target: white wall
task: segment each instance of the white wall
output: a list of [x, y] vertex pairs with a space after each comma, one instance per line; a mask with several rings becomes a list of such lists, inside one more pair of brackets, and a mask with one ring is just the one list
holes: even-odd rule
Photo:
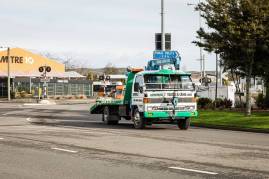
[[[233, 102], [233, 106], [231, 107], [234, 107], [235, 103], [235, 92], [236, 90], [234, 86], [221, 86], [223, 87], [218, 87], [218, 93], [217, 97], [223, 99], [227, 98], [228, 99], [232, 101]], [[197, 93], [199, 97], [209, 98], [213, 100], [215, 100], [215, 87], [211, 86], [206, 90], [198, 92]]]

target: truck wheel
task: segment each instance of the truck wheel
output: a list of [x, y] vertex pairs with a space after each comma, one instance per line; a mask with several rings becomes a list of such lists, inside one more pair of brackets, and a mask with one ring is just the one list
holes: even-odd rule
[[178, 120], [178, 127], [183, 130], [187, 130], [189, 128], [190, 124], [190, 118], [186, 118], [184, 119]]
[[133, 116], [133, 120], [132, 118], [134, 125], [134, 127], [137, 129], [144, 129], [146, 125], [146, 121], [145, 119], [140, 113], [138, 109], [135, 109]]
[[108, 106], [107, 105], [104, 109], [103, 114], [103, 122], [108, 125], [114, 125], [118, 124], [118, 123], [120, 119], [120, 117], [115, 115], [111, 115], [110, 112], [110, 110]]

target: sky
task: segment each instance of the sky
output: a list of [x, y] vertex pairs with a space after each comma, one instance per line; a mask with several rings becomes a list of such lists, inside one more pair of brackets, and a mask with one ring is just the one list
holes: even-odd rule
[[[73, 64], [80, 67], [100, 68], [111, 62], [116, 67], [125, 67], [130, 66], [141, 67], [145, 66], [148, 60], [153, 58], [151, 57], [155, 47], [154, 42], [154, 36], [156, 32], [160, 32], [161, 23], [160, 10], [161, 0], [73, 0], [1, 0], [1, 5], [0, 20], [2, 23], [0, 30], [0, 46], [18, 47], [42, 53], [49, 53], [55, 56], [65, 59], [70, 59]], [[187, 6], [187, 3], [197, 3], [199, 0], [165, 0], [165, 31], [172, 34], [172, 50], [178, 50], [182, 58], [182, 68], [185, 70], [200, 70], [199, 55], [199, 48], [192, 43], [196, 38], [196, 32], [199, 27], [199, 15], [192, 6]], [[204, 51], [206, 62], [206, 69], [211, 70], [215, 69], [214, 56]]]

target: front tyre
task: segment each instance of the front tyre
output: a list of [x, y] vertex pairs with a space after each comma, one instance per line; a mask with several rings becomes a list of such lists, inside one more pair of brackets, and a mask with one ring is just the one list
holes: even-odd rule
[[186, 130], [190, 127], [190, 118], [186, 118], [184, 119], [178, 120], [178, 125], [179, 129]]
[[145, 118], [141, 114], [138, 109], [135, 109], [133, 116], [133, 120], [132, 118], [134, 125], [134, 127], [137, 129], [144, 129], [146, 126], [146, 122]]

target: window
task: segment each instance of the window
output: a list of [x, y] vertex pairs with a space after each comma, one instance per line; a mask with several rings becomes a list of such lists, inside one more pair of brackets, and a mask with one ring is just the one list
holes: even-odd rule
[[140, 75], [136, 77], [134, 85], [134, 92], [139, 92], [139, 89], [142, 85], [143, 87], [144, 81], [143, 76]]
[[164, 89], [173, 89], [190, 90], [194, 90], [192, 82], [190, 76], [186, 75], [145, 75], [145, 80], [146, 88], [149, 89], [155, 89], [159, 90]]

